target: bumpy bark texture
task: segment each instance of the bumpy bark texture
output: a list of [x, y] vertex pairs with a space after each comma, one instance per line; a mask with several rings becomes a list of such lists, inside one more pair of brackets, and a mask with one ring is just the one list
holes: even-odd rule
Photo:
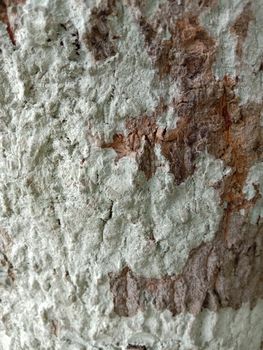
[[4, 350], [36, 349], [185, 350], [201, 349], [222, 350], [262, 349], [263, 335], [263, 87], [263, 5], [261, 0], [166, 0], [4, 0], [0, 2], [1, 65], [0, 105], [0, 290], [0, 347]]

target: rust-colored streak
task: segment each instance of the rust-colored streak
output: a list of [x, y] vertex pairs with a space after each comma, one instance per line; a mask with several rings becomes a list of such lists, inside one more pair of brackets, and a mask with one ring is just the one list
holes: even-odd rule
[[59, 335], [60, 330], [59, 323], [57, 320], [51, 320], [50, 328], [51, 334], [54, 334], [57, 338]]
[[116, 47], [114, 41], [118, 36], [111, 32], [109, 21], [110, 16], [116, 16], [116, 4], [115, 0], [108, 0], [101, 3], [101, 5], [92, 9], [90, 20], [90, 28], [86, 34], [84, 40], [94, 57], [97, 61], [106, 59], [116, 54]]
[[242, 12], [238, 17], [233, 25], [231, 29], [232, 31], [237, 37], [236, 53], [239, 58], [242, 58], [243, 44], [247, 36], [249, 25], [250, 22], [254, 19], [254, 15], [252, 10], [252, 6], [250, 2], [244, 7], [244, 8]]
[[121, 159], [122, 158], [131, 154], [132, 150], [129, 145], [128, 142], [128, 140], [121, 134], [115, 134], [113, 137], [113, 141], [109, 143], [105, 143], [100, 147], [105, 148], [113, 148], [117, 154], [117, 160]]
[[16, 45], [15, 35], [13, 30], [12, 27], [11, 28], [9, 21], [7, 24], [7, 31], [10, 39], [13, 45]]
[[13, 33], [11, 29], [7, 12], [7, 6], [5, 1], [1, 1], [0, 4], [0, 18], [1, 22], [3, 22], [7, 27], [7, 31], [11, 41], [12, 41], [13, 44], [15, 44], [14, 37]]
[[2, 21], [6, 26], [7, 32], [11, 41], [13, 45], [16, 45], [15, 34], [15, 28], [10, 22], [9, 16], [8, 13], [9, 12], [8, 9], [12, 7], [13, 12], [15, 13], [16, 11], [16, 6], [24, 4], [26, 0], [1, 0], [0, 3], [0, 21]]

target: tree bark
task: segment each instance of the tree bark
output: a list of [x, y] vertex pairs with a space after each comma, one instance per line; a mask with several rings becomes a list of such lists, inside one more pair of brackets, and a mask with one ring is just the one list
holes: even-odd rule
[[261, 0], [168, 0], [3, 0], [0, 4], [1, 66], [0, 105], [0, 290], [0, 347], [4, 350], [37, 349], [169, 350], [218, 349], [223, 350], [262, 349], [263, 339], [263, 113], [262, 109], [263, 53], [263, 5]]

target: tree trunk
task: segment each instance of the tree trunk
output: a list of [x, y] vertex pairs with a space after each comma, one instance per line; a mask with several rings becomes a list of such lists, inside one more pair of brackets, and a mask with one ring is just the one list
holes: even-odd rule
[[0, 105], [0, 291], [0, 349], [5, 350], [96, 350], [199, 350], [259, 350], [263, 348], [263, 131], [262, 93], [263, 85], [263, 4], [261, 0], [99, 0], [2, 0], [0, 4], [1, 64]]

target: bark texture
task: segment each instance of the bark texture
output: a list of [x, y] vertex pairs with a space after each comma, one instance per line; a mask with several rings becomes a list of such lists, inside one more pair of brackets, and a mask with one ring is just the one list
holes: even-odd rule
[[262, 349], [263, 333], [263, 89], [263, 5], [261, 0], [120, 0], [2, 0], [0, 4], [1, 67], [0, 106], [0, 347], [4, 350], [37, 349], [170, 350], [217, 349], [224, 350]]

